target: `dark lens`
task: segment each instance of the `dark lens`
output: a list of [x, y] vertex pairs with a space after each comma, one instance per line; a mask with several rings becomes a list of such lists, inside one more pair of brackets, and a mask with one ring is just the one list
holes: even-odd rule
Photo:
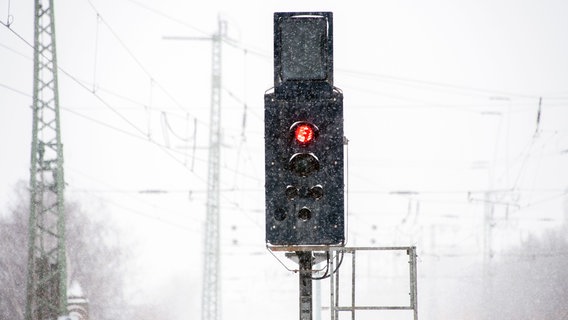
[[300, 210], [298, 213], [298, 218], [304, 221], [311, 219], [311, 211], [307, 208], [303, 207], [305, 208], [300, 209]]
[[317, 185], [311, 188], [310, 189], [310, 196], [315, 199], [317, 200], [323, 197], [323, 188], [321, 185]]
[[316, 171], [320, 169], [319, 161], [313, 154], [309, 153], [300, 153], [293, 155], [289, 162], [290, 169], [296, 174], [300, 176], [307, 176]]

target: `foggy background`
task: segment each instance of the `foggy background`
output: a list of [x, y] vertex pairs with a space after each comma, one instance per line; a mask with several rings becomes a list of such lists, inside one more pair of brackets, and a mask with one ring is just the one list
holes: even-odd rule
[[[234, 1], [64, 0], [55, 2], [61, 121], [67, 200], [77, 202], [91, 219], [105, 221], [121, 231], [119, 243], [129, 251], [124, 277], [128, 304], [145, 305], [172, 320], [200, 317], [203, 225], [205, 214], [211, 73], [211, 42], [167, 39], [163, 37], [209, 36], [216, 32], [218, 17], [227, 21], [228, 39], [222, 48], [221, 250], [222, 316], [227, 319], [290, 319], [298, 316], [297, 275], [287, 271], [264, 247], [264, 185], [263, 94], [273, 86], [273, 11], [334, 11], [334, 85], [343, 90], [348, 163], [348, 246], [418, 246], [418, 302], [420, 319], [525, 319], [562, 319], [568, 312], [562, 302], [567, 298], [566, 271], [560, 271], [567, 260], [568, 178], [568, 3], [561, 1], [349, 1]], [[20, 200], [14, 191], [19, 181], [28, 181], [31, 146], [33, 51], [25, 41], [33, 42], [33, 1], [0, 0], [0, 133], [1, 154], [0, 217]], [[407, 267], [406, 257], [385, 255], [361, 263], [362, 303], [383, 302], [403, 305], [407, 300], [403, 290]], [[410, 320], [410, 314], [401, 312], [387, 316]]]

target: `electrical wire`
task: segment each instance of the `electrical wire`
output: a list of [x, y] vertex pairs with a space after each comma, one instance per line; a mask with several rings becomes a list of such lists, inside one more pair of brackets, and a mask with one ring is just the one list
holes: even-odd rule
[[[62, 107], [62, 109], [75, 115], [96, 123], [100, 125], [129, 136], [142, 140], [147, 141], [145, 137], [130, 132], [110, 125], [104, 122], [81, 114], [69, 108]], [[449, 194], [467, 194], [484, 193], [491, 190], [421, 190], [416, 192], [421, 195], [430, 194], [434, 195]], [[554, 192], [555, 194], [521, 206], [519, 209], [529, 208], [567, 195], [564, 191], [555, 190], [543, 190], [548, 192]], [[346, 199], [350, 193], [363, 194], [378, 194], [389, 195], [394, 192], [391, 190], [347, 190], [346, 195]], [[32, 98], [31, 95], [27, 93], [2, 83], [0, 83], [0, 86], [24, 96]], [[542, 190], [532, 188], [531, 192], [541, 192]], [[516, 190], [521, 192], [524, 190], [517, 187]], [[430, 201], [422, 198], [420, 201], [425, 202]], [[493, 201], [492, 204], [502, 204], [499, 202]], [[197, 159], [205, 163], [206, 159]], [[472, 201], [464, 202], [464, 205]], [[349, 185], [347, 176], [347, 186]], [[257, 178], [260, 182], [260, 178]], [[348, 205], [347, 208], [347, 213], [348, 212]]]
[[[168, 152], [169, 148], [148, 137], [148, 134], [143, 130], [139, 128], [127, 118], [119, 112], [109, 103], [104, 99], [96, 92], [94, 92], [87, 87], [87, 85], [71, 74], [65, 70], [58, 66], [58, 70], [62, 72], [77, 84], [84, 89], [92, 94], [98, 100], [109, 109], [132, 127], [140, 134], [145, 137], [145, 139], [161, 148], [165, 148], [164, 151], [177, 162], [186, 168], [186, 164], [178, 159]], [[256, 180], [259, 178], [247, 175], [237, 170], [232, 170], [233, 171], [243, 176]], [[16, 35], [27, 44], [33, 48], [30, 43], [14, 31], [10, 29]], [[121, 129], [113, 128], [114, 129], [130, 135], [135, 136]], [[112, 127], [104, 123], [100, 122], [91, 118], [89, 119], [109, 127]], [[224, 166], [225, 170], [226, 169], [230, 170], [232, 169]], [[199, 179], [204, 180], [203, 177]], [[85, 118], [89, 117], [83, 116]]]
[[[100, 96], [96, 91], [94, 92], [85, 84], [72, 74], [61, 67], [57, 65], [57, 69], [78, 85], [80, 87], [91, 94], [93, 96], [101, 103], [110, 110], [116, 115], [120, 118], [136, 131], [147, 139], [151, 143], [157, 146], [164, 152], [173, 159], [184, 167], [187, 168], [185, 164], [171, 153], [167, 147], [162, 145], [154, 140], [148, 138], [146, 132], [137, 126], [125, 116], [119, 112], [116, 108]], [[11, 32], [35, 51], [36, 50], [33, 45], [17, 32], [11, 28], [8, 28]], [[205, 179], [196, 175], [200, 180], [205, 181]], [[118, 131], [124, 131], [123, 129]], [[130, 133], [129, 135], [134, 135]]]
[[24, 96], [32, 98], [31, 97], [33, 96], [25, 92], [7, 85], [0, 83], [0, 87], [2, 87], [9, 90], [17, 93]]
[[161, 118], [163, 122], [163, 123], [169, 132], [173, 134], [176, 138], [184, 142], [187, 142], [191, 140], [195, 140], [193, 136], [191, 139], [183, 137], [175, 132], [171, 126], [171, 125], [168, 120], [167, 113], [163, 111], [161, 113]]
[[[190, 24], [183, 20], [174, 17], [159, 10], [146, 5], [138, 1], [134, 0], [127, 0], [130, 2], [153, 13], [166, 19], [177, 23], [186, 27], [203, 35], [209, 36], [213, 32], [207, 32]], [[234, 48], [241, 50], [246, 54], [250, 53], [257, 56], [268, 60], [272, 58], [270, 54], [261, 50], [241, 45], [235, 41], [226, 38], [226, 37], [222, 39], [223, 43], [224, 43]]]
[[329, 272], [330, 259], [329, 256], [329, 250], [327, 253], [327, 259], [328, 257], [326, 271], [324, 275], [320, 277], [311, 277], [312, 280], [321, 280], [326, 279], [332, 276], [338, 271], [342, 264], [344, 255], [344, 251], [340, 251], [338, 254], [337, 252], [335, 257], [331, 258], [331, 260], [335, 260], [337, 257], [337, 255], [340, 255], [340, 259], [335, 269], [330, 273]]
[[[1, 85], [4, 87], [10, 90], [21, 94], [25, 94], [25, 93], [16, 89], [9, 87], [5, 85]], [[425, 82], [428, 84], [434, 86], [440, 86], [444, 84], [437, 83], [432, 82], [434, 83]], [[9, 31], [15, 32], [10, 28], [9, 21], [7, 24], [1, 23], [3, 24], [11, 30]], [[130, 133], [131, 132], [125, 131], [122, 133], [127, 133], [133, 136], [139, 137], [138, 135]], [[466, 88], [464, 89], [473, 90], [482, 90], [484, 89]], [[27, 43], [27, 41], [26, 41], [17, 34], [15, 34], [19, 37]], [[455, 86], [449, 85], [450, 88], [457, 87]], [[403, 80], [407, 81], [411, 81], [413, 80], [405, 79]], [[95, 81], [93, 81], [93, 89], [95, 85]], [[132, 0], [130, 1], [135, 3], [138, 1], [134, 1]], [[497, 93], [492, 91], [487, 91], [488, 93], [490, 92]], [[403, 78], [398, 78], [394, 77], [399, 80]], [[151, 81], [154, 78], [150, 77]], [[117, 128], [113, 129], [117, 130]], [[421, 83], [420, 81], [417, 82]], [[112, 29], [111, 32], [113, 32]]]
[[357, 77], [371, 78], [372, 79], [385, 81], [386, 80], [397, 83], [409, 85], [419, 85], [424, 87], [437, 88], [445, 90], [450, 90], [477, 95], [485, 97], [503, 96], [508, 97], [515, 97], [527, 99], [538, 99], [539, 96], [516, 93], [487, 89], [457, 85], [439, 82], [407, 78], [370, 72], [364, 71], [359, 71], [339, 68], [337, 71]]
[[100, 21], [101, 19], [99, 14], [97, 14], [96, 19], [96, 23], [95, 42], [94, 55], [93, 72], [93, 76], [92, 89], [94, 93], [96, 89], [96, 83], [97, 65], [99, 37]]
[[210, 35], [211, 33], [205, 31], [190, 24], [183, 20], [176, 18], [161, 11], [157, 9], [153, 8], [138, 1], [134, 0], [126, 0], [136, 5], [157, 15], [177, 23], [186, 27], [201, 34], [206, 35]]
[[159, 222], [184, 231], [188, 231], [197, 232], [198, 228], [197, 230], [194, 223], [194, 228], [190, 228], [189, 226], [183, 226], [179, 224], [165, 219], [161, 217], [156, 216], [131, 208], [112, 200], [107, 198], [105, 201], [107, 203], [113, 204], [113, 205], [129, 212], [138, 216], [139, 216], [154, 220]]
[[33, 60], [33, 58], [25, 54], [13, 49], [9, 47], [4, 44], [0, 43], [0, 47], [2, 47], [9, 51], [13, 53], [29, 60]]
[[183, 107], [163, 85], [159, 82], [156, 79], [136, 56], [130, 48], [126, 44], [126, 43], [103, 17], [91, 1], [92, 0], [86, 0], [101, 22], [105, 25], [112, 35], [118, 42], [135, 63], [137, 64], [140, 69], [150, 80], [153, 83], [179, 108], [184, 112], [188, 112], [187, 108]]

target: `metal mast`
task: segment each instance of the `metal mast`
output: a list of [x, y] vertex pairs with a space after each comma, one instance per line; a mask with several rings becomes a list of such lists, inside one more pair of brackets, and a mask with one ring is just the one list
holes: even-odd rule
[[53, 0], [35, 0], [34, 37], [33, 116], [33, 128], [31, 154], [30, 187], [31, 196], [30, 203], [28, 257], [27, 294], [25, 320], [39, 320], [54, 319], [67, 313], [67, 299], [66, 288], [67, 284], [65, 238], [64, 188], [63, 157], [60, 128], [55, 28], [54, 21]]
[[221, 302], [220, 295], [220, 289], [221, 285], [219, 276], [220, 254], [219, 244], [220, 240], [219, 227], [219, 203], [220, 163], [221, 125], [220, 121], [221, 111], [221, 64], [222, 54], [221, 49], [226, 26], [224, 21], [219, 18], [218, 23], [218, 32], [212, 36], [212, 76], [211, 99], [209, 145], [208, 175], [207, 186], [207, 206], [205, 226], [203, 278], [202, 297], [202, 320], [221, 320], [220, 311]]

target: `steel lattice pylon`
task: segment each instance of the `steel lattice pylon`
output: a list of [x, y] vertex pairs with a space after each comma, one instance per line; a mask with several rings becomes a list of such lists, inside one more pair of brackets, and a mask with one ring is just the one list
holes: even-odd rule
[[221, 290], [219, 267], [219, 242], [220, 238], [219, 229], [219, 203], [220, 161], [221, 125], [220, 121], [221, 113], [221, 54], [222, 40], [224, 36], [225, 22], [219, 19], [218, 32], [211, 38], [212, 42], [212, 76], [211, 99], [209, 145], [208, 175], [207, 188], [207, 208], [205, 226], [204, 245], [203, 284], [202, 291], [202, 320], [221, 320], [220, 309], [221, 304], [220, 299]]
[[67, 295], [66, 290], [67, 282], [65, 244], [64, 186], [63, 157], [60, 128], [56, 49], [53, 0], [34, 0], [34, 39], [33, 114], [33, 125], [31, 155], [29, 236], [28, 251], [27, 294], [25, 320], [42, 320], [53, 319], [66, 314]]

